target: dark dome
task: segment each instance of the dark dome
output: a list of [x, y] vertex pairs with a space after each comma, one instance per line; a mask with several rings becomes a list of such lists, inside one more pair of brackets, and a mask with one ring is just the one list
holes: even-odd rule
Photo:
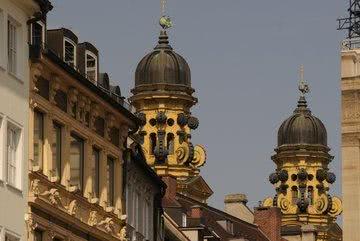
[[307, 107], [306, 99], [302, 96], [299, 101], [297, 107], [294, 112], [292, 116], [291, 116], [283, 122], [278, 131], [278, 146], [287, 145], [305, 144], [312, 145], [320, 145], [327, 146], [327, 132], [325, 127], [321, 120], [311, 114], [311, 111]]
[[160, 34], [158, 44], [151, 53], [147, 54], [140, 62], [137, 67], [135, 75], [135, 87], [143, 85], [165, 84], [174, 85], [179, 85], [187, 87], [191, 87], [191, 77], [190, 70], [189, 66], [184, 58], [175, 52], [169, 44], [168, 37], [166, 31], [162, 30]]

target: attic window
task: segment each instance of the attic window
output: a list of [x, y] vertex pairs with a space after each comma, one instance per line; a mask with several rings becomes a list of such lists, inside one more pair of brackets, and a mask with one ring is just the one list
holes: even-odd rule
[[93, 82], [97, 82], [97, 57], [92, 53], [88, 51], [86, 51], [86, 75], [89, 80]]
[[76, 50], [76, 46], [74, 42], [67, 38], [64, 38], [64, 61], [68, 64], [73, 67], [75, 67], [76, 59], [76, 54], [75, 56]]
[[182, 215], [182, 227], [187, 227], [187, 216], [184, 212]]
[[45, 34], [45, 27], [44, 23], [40, 22], [36, 22], [31, 25], [31, 34], [32, 44], [37, 46], [44, 45], [42, 44], [46, 41], [44, 40]]
[[229, 220], [226, 220], [226, 229], [228, 233], [233, 234], [233, 222]]

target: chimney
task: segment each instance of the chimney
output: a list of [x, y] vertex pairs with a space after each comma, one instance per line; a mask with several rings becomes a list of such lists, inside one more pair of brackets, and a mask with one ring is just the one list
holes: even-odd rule
[[200, 219], [202, 216], [202, 207], [198, 205], [195, 205], [191, 207], [191, 218], [196, 219]]
[[247, 201], [248, 202], [247, 198], [245, 194], [229, 194], [225, 196], [225, 198], [224, 202], [225, 206], [224, 211], [229, 214], [235, 217], [247, 222], [252, 223], [254, 218], [252, 213], [248, 207], [246, 205]]
[[254, 219], [254, 223], [258, 225], [262, 232], [268, 237], [270, 241], [281, 241], [281, 212], [279, 208], [275, 207], [257, 207], [259, 208], [255, 208]]
[[[177, 191], [177, 182], [175, 177], [171, 176], [163, 176], [162, 179], [166, 185], [167, 186], [165, 194], [163, 198], [163, 203], [164, 205], [164, 201], [171, 202], [175, 200]], [[165, 204], [164, 206], [166, 206]]]

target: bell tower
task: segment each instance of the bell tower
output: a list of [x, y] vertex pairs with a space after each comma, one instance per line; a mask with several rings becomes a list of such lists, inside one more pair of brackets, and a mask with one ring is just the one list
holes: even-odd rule
[[169, 39], [166, 30], [171, 26], [171, 22], [169, 18], [165, 16], [160, 19], [160, 24], [163, 28], [160, 32], [158, 43], [155, 48], [140, 61], [137, 67], [135, 75], [135, 86], [132, 90], [133, 96], [129, 99], [136, 108], [139, 116], [142, 121], [142, 125], [138, 131], [138, 135], [143, 141], [142, 147], [148, 163], [160, 176], [170, 175], [182, 180], [199, 175], [199, 168], [205, 163], [206, 155], [204, 148], [200, 145], [194, 145], [191, 140], [191, 133], [198, 128], [199, 120], [191, 114], [191, 107], [197, 103], [197, 98], [193, 97], [194, 90], [191, 86], [191, 75], [189, 66], [185, 59], [173, 50], [169, 43]]
[[336, 180], [335, 174], [329, 171], [329, 165], [333, 158], [329, 153], [330, 150], [327, 144], [327, 131], [321, 120], [314, 116], [308, 107], [305, 95], [309, 90], [307, 83], [301, 78], [299, 89], [301, 93], [297, 106], [292, 115], [283, 122], [278, 131], [278, 145], [272, 158], [276, 165], [276, 169], [274, 173], [270, 174], [269, 179], [270, 183], [274, 185], [276, 193], [274, 197], [264, 199], [263, 206], [274, 206], [279, 207], [282, 213], [282, 225], [285, 230], [293, 230], [300, 229], [307, 225], [313, 226], [316, 234], [316, 240], [341, 240], [341, 233], [337, 232], [335, 226], [336, 217], [341, 214], [342, 208], [341, 200], [337, 197], [331, 196], [329, 192], [331, 186]]

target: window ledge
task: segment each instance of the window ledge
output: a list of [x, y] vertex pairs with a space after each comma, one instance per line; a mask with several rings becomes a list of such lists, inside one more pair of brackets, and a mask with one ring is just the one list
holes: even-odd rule
[[22, 78], [15, 74], [11, 72], [9, 72], [7, 73], [20, 83], [23, 84], [24, 84], [24, 80], [23, 82]]
[[19, 194], [21, 194], [22, 196], [23, 192], [23, 191], [17, 187], [16, 187], [13, 185], [9, 183], [6, 183], [6, 186], [9, 188], [13, 190]]

